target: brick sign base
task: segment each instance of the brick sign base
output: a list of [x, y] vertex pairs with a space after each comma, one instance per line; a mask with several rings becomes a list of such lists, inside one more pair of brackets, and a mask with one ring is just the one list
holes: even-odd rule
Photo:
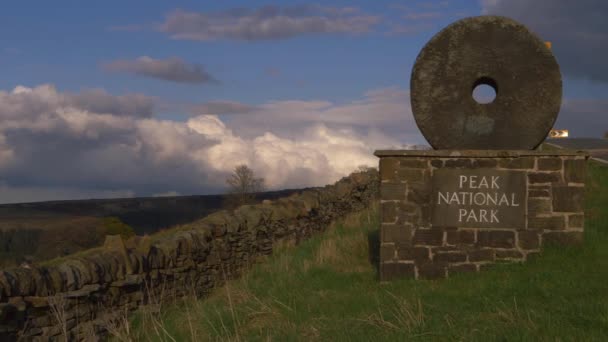
[[583, 202], [587, 153], [571, 151], [488, 151], [468, 150], [464, 151], [442, 150], [379, 150], [374, 153], [379, 158], [381, 211], [380, 278], [386, 280], [404, 277], [419, 279], [444, 278], [459, 272], [476, 272], [488, 265], [500, 261], [523, 261], [539, 253], [542, 245], [548, 243], [571, 245], [582, 243], [584, 222]]

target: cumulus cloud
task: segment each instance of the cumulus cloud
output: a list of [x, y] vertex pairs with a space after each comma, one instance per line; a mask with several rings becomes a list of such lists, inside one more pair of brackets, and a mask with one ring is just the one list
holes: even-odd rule
[[263, 134], [265, 129], [274, 132], [280, 132], [288, 136], [297, 137], [302, 133], [301, 127], [309, 126], [321, 122], [333, 128], [350, 128], [362, 133], [372, 128], [377, 128], [383, 131], [396, 133], [393, 136], [409, 140], [414, 139], [418, 141], [420, 136], [414, 122], [410, 107], [409, 92], [397, 87], [387, 87], [366, 92], [362, 98], [343, 104], [337, 104], [330, 101], [315, 100], [305, 101], [293, 100], [273, 101], [258, 105], [255, 110], [247, 115], [230, 117], [230, 127], [244, 136], [253, 137]]
[[181, 83], [217, 83], [218, 81], [210, 74], [205, 70], [203, 66], [195, 64], [189, 64], [177, 57], [172, 57], [165, 59], [154, 59], [147, 56], [143, 56], [133, 60], [118, 60], [104, 64], [103, 67], [108, 71], [127, 72], [146, 77], [154, 78]]
[[101, 89], [91, 89], [85, 90], [79, 94], [67, 95], [68, 102], [76, 107], [92, 112], [99, 113], [104, 113], [116, 115], [132, 115], [140, 117], [152, 117], [156, 99], [142, 94], [132, 94], [124, 96], [118, 96], [112, 95]]
[[[221, 193], [225, 191], [225, 180], [237, 164], [246, 163], [260, 176], [265, 178], [269, 189], [276, 189], [326, 185], [353, 171], [360, 165], [377, 166], [378, 159], [371, 153], [378, 148], [403, 147], [402, 140], [384, 132], [384, 128], [402, 120], [404, 130], [397, 136], [404, 137], [414, 131], [407, 113], [407, 93], [397, 88], [387, 88], [368, 92], [362, 99], [345, 104], [337, 104], [327, 101], [276, 101], [258, 105], [245, 115], [231, 115], [225, 123], [217, 113], [209, 113], [213, 106], [183, 122], [156, 119], [149, 114], [155, 110], [147, 105], [125, 105], [121, 100], [134, 95], [114, 96], [99, 90], [89, 90], [76, 94], [59, 92], [50, 84], [31, 88], [20, 86], [9, 92], [0, 91], [0, 180], [6, 196], [0, 196], [0, 202], [18, 200], [41, 200], [97, 197]], [[51, 199], [54, 190], [58, 196]], [[289, 126], [293, 131], [281, 129]]]
[[341, 8], [307, 5], [289, 7], [271, 6], [266, 6], [255, 9], [248, 9], [242, 8], [216, 12], [190, 12], [179, 9], [170, 13], [160, 27], [160, 31], [167, 33], [173, 39], [196, 40], [203, 41], [224, 39], [245, 40], [249, 41], [283, 39], [310, 34], [338, 33], [355, 34], [365, 33], [371, 31], [372, 27], [380, 21], [380, 17], [361, 13], [358, 9], [349, 7]]
[[510, 17], [524, 24], [546, 41], [551, 41], [553, 45], [552, 49], [560, 65], [562, 71], [566, 76], [603, 82], [608, 82], [608, 66], [606, 62], [608, 56], [608, 2], [601, 0], [581, 0], [577, 1], [563, 0], [481, 0], [483, 14], [494, 14]]

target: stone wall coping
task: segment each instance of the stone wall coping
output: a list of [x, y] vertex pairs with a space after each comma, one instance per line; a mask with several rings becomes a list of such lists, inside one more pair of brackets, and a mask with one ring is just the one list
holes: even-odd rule
[[544, 151], [532, 150], [375, 150], [374, 155], [378, 157], [448, 157], [452, 158], [457, 157], [485, 158], [508, 157], [537, 156], [537, 157], [548, 156], [583, 156], [587, 159], [590, 155], [587, 151], [559, 149], [561, 150]]

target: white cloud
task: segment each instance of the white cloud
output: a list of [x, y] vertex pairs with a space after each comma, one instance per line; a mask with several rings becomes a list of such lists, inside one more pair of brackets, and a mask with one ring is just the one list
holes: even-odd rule
[[132, 74], [153, 78], [180, 83], [217, 83], [218, 81], [210, 74], [205, 70], [203, 66], [196, 64], [190, 64], [177, 57], [172, 57], [165, 59], [156, 59], [146, 56], [142, 56], [134, 60], [118, 60], [104, 64], [103, 67], [107, 70], [112, 71], [134, 73]]
[[164, 23], [160, 26], [160, 30], [170, 35], [173, 39], [196, 40], [202, 41], [224, 39], [247, 40], [263, 40], [284, 39], [302, 35], [313, 34], [340, 33], [355, 34], [369, 32], [373, 26], [379, 22], [379, 17], [361, 13], [357, 9], [349, 7], [341, 8], [335, 8], [320, 6], [304, 5], [287, 7], [273, 6], [266, 6], [255, 9], [248, 9], [242, 8], [216, 12], [191, 12], [178, 9], [169, 14]]
[[[337, 104], [327, 101], [275, 101], [255, 106], [245, 114], [231, 114], [229, 123], [213, 113], [195, 114], [186, 122], [161, 120], [148, 116], [154, 108], [127, 105], [118, 100], [132, 96], [116, 97], [100, 91], [77, 94], [61, 93], [48, 84], [32, 88], [18, 86], [11, 92], [0, 92], [0, 180], [4, 181], [4, 188], [11, 197], [30, 200], [38, 194], [40, 199], [51, 199], [54, 190], [59, 198], [97, 196], [124, 195], [126, 191], [139, 197], [170, 193], [193, 194], [224, 192], [226, 176], [239, 164], [246, 163], [260, 176], [265, 178], [269, 189], [276, 189], [326, 185], [353, 171], [360, 165], [376, 166], [378, 161], [373, 154], [374, 149], [401, 146], [403, 141], [386, 133], [385, 129], [400, 125], [404, 137], [417, 134], [409, 109], [407, 92], [392, 87], [368, 92], [362, 99], [345, 104]], [[11, 200], [4, 195], [0, 201]], [[102, 108], [106, 113], [94, 112]]]

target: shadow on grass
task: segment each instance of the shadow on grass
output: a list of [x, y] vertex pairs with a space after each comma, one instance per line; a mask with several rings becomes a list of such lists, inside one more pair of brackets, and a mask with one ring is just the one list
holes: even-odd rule
[[379, 261], [380, 239], [380, 233], [379, 229], [374, 229], [368, 233], [368, 252], [369, 250], [368, 258], [369, 262], [373, 265], [375, 271], [376, 277], [379, 277]]

